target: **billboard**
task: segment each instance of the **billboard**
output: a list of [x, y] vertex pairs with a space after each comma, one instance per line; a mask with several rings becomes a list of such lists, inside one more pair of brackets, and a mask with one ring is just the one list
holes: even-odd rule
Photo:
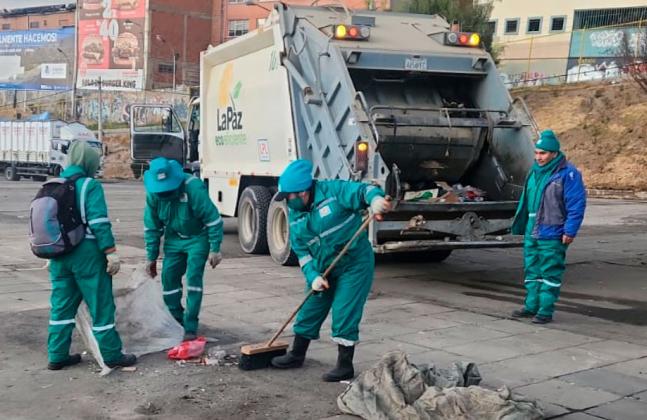
[[144, 88], [144, 40], [146, 8], [146, 0], [80, 0], [76, 2], [79, 10], [77, 54], [78, 52], [78, 68], [77, 87], [85, 89], [97, 89], [97, 82], [100, 76], [103, 90], [139, 90]]
[[72, 86], [72, 75], [74, 63], [74, 28], [61, 28], [63, 29], [39, 30], [9, 31], [0, 31], [0, 89], [9, 90], [69, 90]]

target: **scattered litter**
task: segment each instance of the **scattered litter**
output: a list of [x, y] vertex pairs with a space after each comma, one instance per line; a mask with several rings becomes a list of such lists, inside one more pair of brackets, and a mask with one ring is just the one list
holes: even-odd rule
[[429, 201], [433, 199], [437, 198], [440, 190], [438, 187], [433, 189], [429, 189], [417, 191], [409, 191], [405, 192], [404, 199], [406, 201]]
[[198, 337], [196, 340], [185, 341], [178, 345], [168, 350], [167, 355], [169, 359], [180, 360], [187, 360], [196, 358], [202, 355], [204, 352], [206, 344], [206, 340], [205, 337]]
[[136, 407], [134, 411], [138, 414], [147, 415], [156, 415], [161, 413], [162, 409], [151, 402], [149, 402]]
[[51, 387], [54, 385], [52, 384], [49, 384], [41, 386], [42, 389], [46, 389]]
[[401, 419], [450, 420], [468, 419], [491, 420], [499, 419], [514, 420], [528, 420], [543, 419], [543, 414], [536, 402], [513, 396], [506, 387], [496, 392], [479, 386], [481, 378], [476, 365], [472, 363], [454, 363], [451, 369], [439, 369], [433, 366], [415, 366], [409, 362], [406, 354], [400, 351], [388, 352], [374, 367], [363, 372], [337, 399], [338, 406], [342, 412], [373, 420]]
[[121, 371], [126, 372], [134, 372], [138, 369], [137, 368], [136, 366], [127, 366], [129, 367], [125, 367], [121, 368]]

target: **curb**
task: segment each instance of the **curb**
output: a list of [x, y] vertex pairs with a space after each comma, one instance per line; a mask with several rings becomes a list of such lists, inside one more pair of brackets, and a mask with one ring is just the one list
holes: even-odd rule
[[594, 189], [587, 189], [587, 194], [589, 198], [603, 198], [614, 199], [637, 200], [647, 200], [647, 191], [620, 190]]

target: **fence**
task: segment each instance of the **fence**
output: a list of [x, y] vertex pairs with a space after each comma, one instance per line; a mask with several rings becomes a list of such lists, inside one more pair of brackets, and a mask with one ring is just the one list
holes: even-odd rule
[[[78, 120], [92, 128], [96, 128], [100, 114], [102, 115], [103, 129], [126, 127], [128, 120], [128, 105], [134, 103], [167, 104], [172, 105], [177, 115], [182, 119], [186, 118], [188, 112], [189, 94], [184, 92], [150, 91], [123, 92], [107, 91], [102, 92], [101, 102], [97, 90], [77, 90], [76, 113]], [[32, 115], [47, 112], [52, 118], [66, 120], [73, 120], [72, 99], [72, 91], [47, 92], [43, 91], [18, 91], [6, 90], [0, 92], [0, 118], [11, 119], [26, 118]]]
[[624, 77], [631, 71], [645, 71], [647, 60], [647, 20], [640, 20], [635, 22], [585, 29], [529, 37], [495, 44], [501, 49], [499, 67], [502, 79], [509, 88], [550, 84], [557, 84], [597, 80], [616, 79]]

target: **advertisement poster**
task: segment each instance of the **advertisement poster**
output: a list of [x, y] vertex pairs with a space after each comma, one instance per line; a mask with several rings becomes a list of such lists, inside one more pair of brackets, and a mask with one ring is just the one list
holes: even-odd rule
[[78, 70], [77, 87], [85, 89], [97, 89], [99, 77], [101, 78], [103, 90], [139, 90], [144, 88], [144, 41], [146, 6], [146, 0], [79, 0], [76, 5], [79, 9], [78, 36]]
[[62, 28], [64, 29], [41, 30], [7, 31], [0, 32], [0, 90], [66, 90], [71, 89], [74, 60], [74, 28]]

